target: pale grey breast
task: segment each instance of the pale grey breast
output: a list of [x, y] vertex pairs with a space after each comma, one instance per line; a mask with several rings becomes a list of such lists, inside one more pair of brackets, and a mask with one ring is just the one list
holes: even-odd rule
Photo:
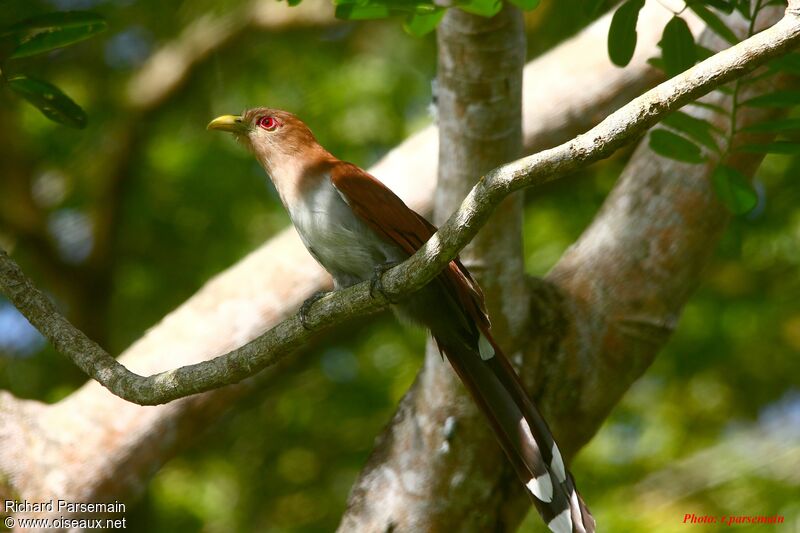
[[337, 287], [345, 287], [369, 279], [373, 276], [375, 267], [388, 261], [398, 261], [404, 258], [399, 248], [383, 240], [364, 222], [356, 216], [327, 177], [314, 188], [306, 191], [290, 210], [290, 216], [302, 240], [309, 251], [315, 258], [333, 277]]

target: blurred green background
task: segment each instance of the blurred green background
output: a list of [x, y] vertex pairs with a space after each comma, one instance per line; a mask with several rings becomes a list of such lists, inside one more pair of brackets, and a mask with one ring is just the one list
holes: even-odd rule
[[[297, 111], [333, 153], [366, 167], [407, 136], [429, 123], [430, 83], [435, 74], [435, 39], [406, 36], [398, 21], [324, 24], [264, 31], [250, 25], [198, 63], [186, 82], [163, 102], [145, 109], [130, 103], [128, 85], [151, 54], [203, 17], [213, 20], [242, 8], [243, 2], [201, 0], [168, 3], [145, 0], [7, 0], [0, 3], [0, 24], [59, 9], [89, 9], [108, 18], [108, 31], [88, 41], [46, 55], [13, 62], [9, 68], [55, 82], [86, 109], [91, 122], [82, 132], [55, 125], [6, 90], [0, 90], [0, 242], [79, 327], [117, 354], [214, 275], [289, 224], [275, 193], [252, 158], [230, 139], [204, 131], [209, 118], [262, 103]], [[735, 527], [740, 530], [800, 531], [800, 200], [798, 157], [772, 156], [765, 161], [756, 181], [764, 201], [752, 214], [733, 221], [698, 292], [688, 304], [675, 336], [647, 374], [634, 386], [573, 466], [585, 496], [605, 531], [712, 531], [715, 527], [682, 524], [683, 514], [784, 515], [785, 526]], [[330, 531], [337, 525], [349, 489], [372, 446], [419, 367], [425, 341], [423, 331], [405, 329], [386, 314], [324, 340], [280, 378], [243, 400], [183, 454], [169, 462], [154, 478], [142, 500], [128, 509], [128, 529], [168, 531]], [[528, 272], [543, 275], [585, 228], [622, 169], [630, 151], [575, 176], [529, 194], [525, 239]], [[6, 301], [0, 299], [0, 387], [21, 397], [53, 402], [67, 395], [86, 379], [71, 363], [51, 350]], [[527, 16], [529, 59], [543, 52], [586, 25], [575, 0], [547, 2]], [[523, 531], [545, 531], [533, 514], [524, 522]]]

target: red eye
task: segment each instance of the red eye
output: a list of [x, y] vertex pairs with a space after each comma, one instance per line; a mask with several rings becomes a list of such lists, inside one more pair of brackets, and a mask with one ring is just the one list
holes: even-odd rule
[[271, 116], [264, 116], [259, 118], [257, 122], [258, 126], [266, 130], [271, 131], [275, 130], [275, 129], [282, 124], [278, 120]]

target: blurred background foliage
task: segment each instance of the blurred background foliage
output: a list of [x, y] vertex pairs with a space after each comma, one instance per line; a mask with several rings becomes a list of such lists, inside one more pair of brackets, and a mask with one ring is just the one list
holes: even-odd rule
[[[161, 101], [142, 106], [130, 92], [131, 82], [153, 54], [198, 21], [214, 21], [245, 6], [241, 1], [199, 0], [168, 3], [145, 0], [7, 0], [0, 2], [0, 22], [7, 24], [33, 15], [63, 9], [89, 9], [107, 18], [108, 31], [86, 42], [25, 60], [25, 72], [52, 81], [85, 107], [90, 122], [84, 131], [69, 130], [49, 121], [7, 91], [0, 92], [0, 243], [82, 329], [117, 354], [213, 276], [289, 224], [275, 193], [252, 158], [231, 140], [204, 131], [209, 118], [263, 103], [300, 112], [326, 147], [339, 156], [367, 167], [402, 139], [430, 122], [431, 81], [435, 74], [435, 39], [408, 37], [397, 21], [296, 23], [268, 31], [249, 25], [198, 62], [186, 80]], [[574, 472], [606, 531], [683, 531], [683, 514], [784, 515], [783, 532], [800, 529], [800, 243], [800, 158], [769, 155], [759, 174], [760, 205], [751, 214], [733, 220], [698, 293], [692, 298], [667, 349], [627, 395], [575, 463]], [[331, 531], [338, 522], [350, 487], [379, 433], [417, 372], [424, 346], [424, 332], [403, 328], [386, 314], [322, 340], [292, 363], [279, 379], [271, 378], [155, 476], [142, 500], [128, 507], [128, 529], [171, 531]], [[525, 241], [529, 273], [542, 276], [586, 227], [630, 156], [628, 151], [568, 179], [528, 194]], [[86, 379], [69, 361], [53, 352], [7, 302], [0, 300], [0, 386], [19, 396], [51, 402], [66, 396]], [[530, 58], [542, 53], [589, 23], [574, 0], [547, 2], [526, 15]], [[534, 512], [523, 525], [523, 531], [544, 531]], [[204, 43], [202, 27], [193, 45]]]

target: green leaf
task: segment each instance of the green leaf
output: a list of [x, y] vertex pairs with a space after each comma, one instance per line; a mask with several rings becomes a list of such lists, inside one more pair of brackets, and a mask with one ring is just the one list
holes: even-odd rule
[[628, 0], [621, 6], [616, 11], [613, 16], [608, 35], [608, 51], [610, 59], [615, 65], [622, 66], [626, 66], [632, 58], [635, 50], [637, 38], [636, 26], [638, 19], [639, 13], [645, 4], [645, 0]]
[[800, 91], [786, 90], [788, 91], [778, 91], [753, 98], [742, 103], [744, 105], [755, 107], [787, 107], [800, 104]]
[[665, 118], [662, 122], [666, 125], [685, 134], [692, 139], [713, 150], [718, 152], [719, 150], [717, 143], [712, 133], [715, 128], [710, 122], [693, 117], [681, 111], [676, 111]]
[[[738, 43], [739, 41], [734, 32], [714, 13], [702, 5], [698, 4], [692, 4], [691, 8], [706, 24], [710, 29], [719, 35], [729, 43], [734, 44]], [[732, 5], [728, 13], [732, 12]]]
[[502, 0], [465, 0], [457, 2], [457, 6], [464, 11], [473, 14], [486, 17], [491, 17], [497, 14], [502, 8]]
[[686, 138], [669, 131], [662, 129], [656, 129], [651, 132], [649, 144], [650, 148], [659, 155], [680, 161], [694, 164], [701, 163], [705, 160], [698, 146]]
[[342, 4], [336, 6], [335, 13], [336, 18], [347, 20], [365, 20], [385, 18], [389, 17], [392, 13], [388, 7], [384, 5], [377, 5], [373, 4], [369, 5]]
[[736, 151], [740, 152], [751, 153], [770, 154], [793, 155], [800, 154], [800, 143], [792, 141], [776, 141], [762, 144], [747, 144], [737, 147]]
[[591, 17], [597, 16], [604, 7], [607, 2], [604, 0], [583, 0], [583, 9], [586, 14]]
[[698, 44], [695, 44], [695, 51], [698, 62], [704, 60], [716, 54], [714, 51], [708, 48]]
[[416, 36], [422, 36], [434, 30], [445, 14], [446, 10], [441, 8], [431, 13], [414, 13], [408, 16], [403, 26], [405, 31], [410, 34]]
[[15, 92], [37, 108], [50, 120], [75, 128], [82, 129], [87, 125], [87, 117], [84, 110], [58, 88], [48, 82], [23, 76], [18, 76], [8, 80], [8, 86]]
[[758, 196], [747, 177], [735, 169], [724, 165], [718, 165], [711, 178], [714, 189], [719, 200], [734, 214], [743, 214], [748, 212], [754, 208], [758, 202]]
[[696, 53], [694, 39], [692, 34], [687, 24], [682, 18], [675, 16], [665, 26], [660, 44], [662, 49], [662, 57], [667, 75], [672, 76], [676, 75], [693, 66], [696, 60]]
[[752, 10], [751, 9], [750, 0], [737, 0], [735, 7], [738, 9], [745, 19], [750, 20], [751, 18], [751, 14]]
[[800, 118], [786, 118], [784, 119], [778, 119], [761, 122], [742, 129], [743, 132], [764, 133], [775, 133], [800, 130]]
[[9, 37], [17, 41], [17, 46], [9, 58], [20, 58], [42, 53], [87, 39], [107, 28], [107, 24], [103, 18], [93, 13], [85, 12], [57, 12], [30, 18], [0, 31], [0, 37]]
[[521, 9], [525, 11], [529, 11], [535, 9], [540, 4], [540, 0], [510, 0], [511, 3], [515, 5]]

